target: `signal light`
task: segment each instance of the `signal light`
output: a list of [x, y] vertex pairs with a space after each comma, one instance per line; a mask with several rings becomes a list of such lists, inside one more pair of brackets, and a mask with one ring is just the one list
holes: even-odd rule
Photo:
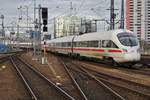
[[43, 28], [43, 32], [47, 32], [47, 26], [44, 26]]
[[48, 9], [46, 8], [42, 8], [42, 19], [47, 19], [48, 17]]
[[47, 20], [43, 19], [43, 25], [47, 25]]
[[43, 26], [44, 24], [43, 28], [43, 32], [47, 32], [48, 30], [47, 26], [48, 22], [48, 8], [42, 8], [42, 14]]

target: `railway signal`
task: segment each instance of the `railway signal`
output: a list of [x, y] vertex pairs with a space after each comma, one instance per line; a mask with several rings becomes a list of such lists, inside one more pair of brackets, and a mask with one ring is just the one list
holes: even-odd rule
[[48, 18], [48, 8], [42, 8], [42, 14], [43, 26], [44, 24], [43, 28], [43, 32], [47, 32], [48, 30], [47, 31]]

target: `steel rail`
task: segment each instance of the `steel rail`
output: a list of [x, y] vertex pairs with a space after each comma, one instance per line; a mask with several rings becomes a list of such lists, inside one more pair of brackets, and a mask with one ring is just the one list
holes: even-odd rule
[[0, 63], [2, 63], [8, 60], [9, 58], [9, 56], [4, 56], [6, 57], [1, 57], [0, 59]]
[[[134, 89], [130, 88], [120, 85], [116, 84], [111, 82], [106, 79], [102, 78], [98, 75], [94, 75], [94, 76], [99, 78], [99, 79], [108, 83], [122, 88], [127, 89], [133, 92], [135, 92], [139, 94], [143, 94], [142, 95], [150, 97], [150, 94], [139, 91]], [[135, 84], [144, 86], [142, 85], [144, 84], [135, 83], [127, 80], [121, 79], [122, 80], [126, 82], [129, 82]], [[111, 78], [115, 78], [115, 77], [102, 73], [98, 72], [98, 74], [104, 75]], [[87, 68], [83, 65], [80, 66], [84, 66], [82, 67], [86, 70], [89, 70], [94, 72], [97, 73], [96, 71], [92, 70], [91, 70]], [[116, 79], [118, 79], [117, 77]], [[120, 79], [120, 78], [119, 77], [119, 79]]]
[[[72, 64], [76, 65], [76, 67], [77, 67], [82, 71], [79, 73], [83, 73], [83, 74], [88, 76], [95, 80], [96, 82], [104, 87], [111, 93], [115, 96], [119, 98], [121, 100], [127, 100], [119, 94], [113, 90], [108, 86], [104, 83], [96, 78], [95, 76], [91, 74], [87, 71], [83, 69], [80, 67], [78, 67], [80, 66], [76, 64], [71, 61]], [[72, 70], [72, 68], [68, 66], [68, 68], [71, 68]], [[77, 70], [77, 72], [78, 72], [78, 71]]]
[[25, 51], [14, 51], [14, 52], [2, 53], [5, 54], [4, 56], [0, 57], [0, 63], [7, 61], [11, 56], [14, 56], [24, 52]]
[[[144, 86], [144, 88], [150, 88], [150, 87], [146, 86], [145, 86], [142, 84], [137, 83], [123, 79], [112, 76], [111, 76], [107, 74], [95, 71], [87, 68], [83, 65], [81, 63], [81, 66], [85, 69], [96, 73], [96, 75], [92, 74], [96, 77], [98, 77], [99, 80], [103, 81], [116, 86], [123, 88], [136, 93], [146, 96], [150, 97], [150, 94], [149, 93], [145, 93], [141, 91], [136, 90], [132, 88], [126, 87], [112, 82], [107, 79], [104, 78], [100, 76], [99, 75], [101, 75], [115, 79], [120, 79], [119, 82], [120, 80], [126, 82], [130, 82], [131, 84], [135, 84]], [[98, 75], [97, 75], [97, 74], [98, 74]]]
[[67, 66], [61, 58], [61, 63], [62, 63], [67, 73], [77, 88], [81, 95], [84, 100], [88, 100], [88, 99], [78, 84], [74, 78], [69, 71], [67, 67]]
[[122, 100], [126, 100], [126, 99], [112, 89], [104, 83], [96, 78], [95, 76], [91, 74], [87, 71], [86, 70], [81, 68], [82, 70], [86, 72], [89, 76], [95, 80], [107, 89], [112, 93], [118, 97]]
[[[86, 73], [87, 73], [87, 75], [93, 79], [104, 87], [108, 90], [113, 94], [122, 100], [126, 100], [126, 99], [112, 89], [104, 83], [96, 78], [96, 77], [83, 68], [78, 66], [77, 67]], [[76, 64], [72, 62], [72, 63], [76, 65]], [[81, 66], [81, 65], [80, 64], [80, 66]]]
[[19, 75], [23, 81], [30, 94], [32, 97], [32, 99], [37, 100], [39, 100], [37, 96], [35, 94], [33, 90], [26, 80], [22, 73], [21, 72], [18, 68], [14, 61], [12, 57], [10, 57], [11, 61], [11, 62], [13, 65], [13, 66], [16, 70]]
[[75, 100], [75, 99], [62, 89], [56, 85], [52, 82], [40, 72], [36, 69], [34, 68], [32, 68], [34, 67], [23, 60], [19, 58], [18, 59], [22, 62], [32, 70], [38, 75], [42, 78], [47, 82], [48, 82], [48, 84], [53, 86], [54, 88], [58, 90], [58, 92], [59, 92], [64, 95], [64, 96], [70, 100]]

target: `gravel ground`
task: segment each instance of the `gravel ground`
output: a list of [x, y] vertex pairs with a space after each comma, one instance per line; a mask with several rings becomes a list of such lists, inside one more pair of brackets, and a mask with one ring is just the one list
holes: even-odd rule
[[150, 56], [142, 56], [141, 61], [143, 64], [148, 64], [150, 68]]
[[94, 65], [86, 63], [81, 63], [86, 66], [92, 66], [87, 68], [97, 71], [103, 72], [108, 74], [109, 75], [110, 75], [121, 78], [126, 79], [130, 81], [136, 82], [142, 84], [147, 85], [145, 86], [150, 86], [150, 77], [148, 75], [144, 75], [132, 73], [124, 70], [115, 69], [114, 67], [114, 69], [112, 68], [103, 67], [96, 65]]
[[[35, 66], [40, 72], [44, 74], [47, 78], [60, 85], [61, 83], [61, 87], [66, 88], [68, 87], [65, 87], [71, 84], [71, 82], [68, 78], [66, 74], [65, 72], [64, 74], [64, 69], [61, 64], [61, 63], [54, 55], [50, 54], [45, 55], [47, 56], [48, 63], [49, 61], [48, 65], [42, 65], [37, 61], [30, 60], [32, 59], [32, 53], [27, 53], [21, 56], [21, 57], [31, 64]], [[118, 77], [123, 78], [129, 79], [131, 81], [140, 83], [144, 84], [148, 86], [150, 86], [150, 77], [148, 76], [143, 75], [135, 74], [125, 71], [122, 70], [122, 71], [118, 69], [114, 69], [99, 67], [92, 65], [90, 65], [92, 69], [98, 71], [96, 70], [100, 70], [109, 74], [110, 75]], [[70, 88], [71, 90], [74, 88]], [[141, 100], [140, 98], [139, 100]]]
[[0, 66], [0, 100], [29, 100], [31, 99], [30, 96], [25, 88], [24, 83], [23, 85], [22, 81], [16, 73], [15, 70], [12, 66], [12, 64], [8, 61], [4, 63], [1, 63]]
[[20, 57], [22, 58], [26, 61], [30, 63], [32, 65], [43, 74], [50, 80], [54, 82], [54, 83], [58, 85], [63, 89], [69, 94], [75, 98], [76, 100], [80, 100], [80, 96], [77, 94], [76, 89], [73, 85], [71, 80], [70, 79], [70, 78], [66, 72], [62, 64], [59, 60], [58, 58], [51, 54], [48, 54], [46, 55], [48, 63], [49, 64], [41, 65], [39, 61], [33, 60], [35, 61], [31, 60], [32, 58], [32, 54], [31, 52], [29, 53], [24, 54]]
[[21, 58], [22, 58], [26, 61], [30, 63], [32, 65], [37, 69], [49, 79], [55, 81], [55, 82], [59, 82], [63, 80], [65, 80], [65, 79], [62, 75], [64, 74], [61, 74], [61, 70], [57, 68], [59, 67], [59, 65], [57, 60], [52, 57], [48, 57], [47, 60], [48, 58], [48, 63], [50, 64], [46, 64], [42, 65], [39, 61], [35, 60], [32, 60], [32, 53], [27, 53], [21, 56]]

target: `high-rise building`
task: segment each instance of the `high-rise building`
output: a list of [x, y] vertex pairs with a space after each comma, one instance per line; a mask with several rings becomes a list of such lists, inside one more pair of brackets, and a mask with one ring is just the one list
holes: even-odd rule
[[126, 28], [132, 31], [136, 34], [139, 39], [139, 40], [143, 40], [147, 42], [149, 45], [150, 43], [150, 0], [126, 0]]
[[81, 21], [80, 18], [79, 18], [75, 16], [70, 16], [72, 17], [68, 16], [61, 16], [63, 17], [59, 17], [55, 19], [55, 33], [56, 37], [55, 35], [56, 38], [70, 35], [78, 34], [80, 30], [81, 25]]

